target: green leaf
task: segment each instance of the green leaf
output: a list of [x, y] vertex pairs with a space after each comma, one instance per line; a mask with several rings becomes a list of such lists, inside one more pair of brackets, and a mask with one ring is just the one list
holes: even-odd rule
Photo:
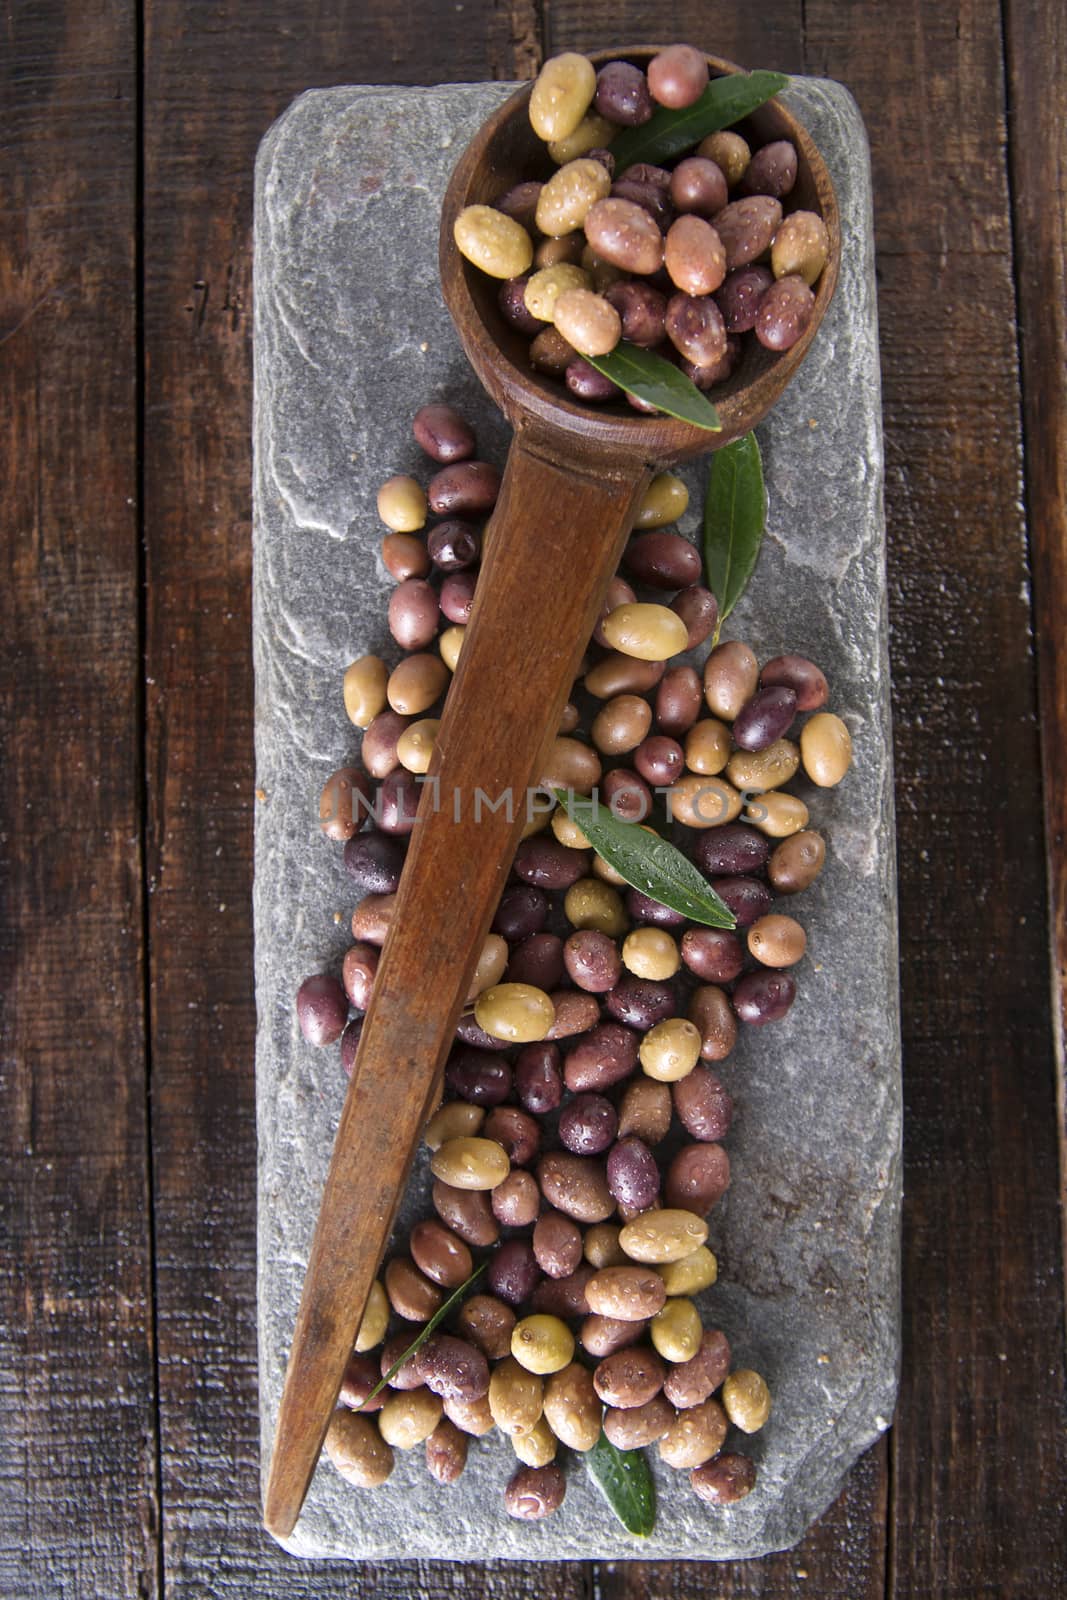
[[710, 134], [740, 121], [788, 85], [789, 78], [781, 73], [760, 70], [747, 74], [730, 74], [713, 79], [698, 100], [683, 110], [658, 109], [644, 125], [624, 130], [612, 140], [610, 148], [616, 164], [616, 173], [621, 176], [628, 167], [638, 163], [659, 164], [689, 149]]
[[591, 1477], [619, 1521], [627, 1531], [641, 1537], [647, 1537], [652, 1533], [655, 1523], [656, 1508], [654, 1484], [643, 1450], [619, 1451], [602, 1432], [593, 1449], [585, 1453], [583, 1458]]
[[754, 434], [748, 433], [712, 455], [704, 515], [704, 556], [707, 581], [719, 604], [718, 619], [713, 644], [718, 642], [719, 629], [744, 592], [757, 562], [766, 522], [766, 495], [760, 451]]
[[488, 1261], [481, 1264], [452, 1294], [434, 1314], [419, 1334], [355, 1410], [360, 1411], [383, 1390], [402, 1365], [419, 1350], [445, 1317], [486, 1269], [488, 1265]]
[[623, 389], [654, 406], [660, 411], [710, 432], [721, 431], [721, 423], [715, 408], [694, 383], [671, 362], [651, 351], [622, 340], [610, 353], [600, 356], [584, 355], [584, 360]]
[[[733, 914], [694, 865], [667, 840], [648, 832], [638, 824], [619, 820], [605, 803], [556, 789], [556, 798], [596, 850], [632, 887], [694, 921], [711, 927], [733, 929], [737, 924]], [[715, 779], [708, 779], [708, 790], [714, 790]]]

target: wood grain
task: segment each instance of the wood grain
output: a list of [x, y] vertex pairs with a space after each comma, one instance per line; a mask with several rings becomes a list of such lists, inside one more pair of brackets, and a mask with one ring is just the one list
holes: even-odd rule
[[6, 202], [0, 240], [0, 444], [5, 460], [3, 511], [7, 559], [0, 594], [0, 734], [2, 878], [0, 901], [0, 1126], [2, 1130], [4, 1267], [0, 1287], [0, 1593], [13, 1597], [156, 1596], [157, 1584], [154, 1369], [146, 1127], [140, 834], [135, 197], [135, 40], [133, 7], [117, 3], [79, 18], [61, 6], [23, 7], [5, 19], [0, 95]]
[[901, 1398], [893, 1437], [891, 1595], [1062, 1594], [1067, 1583], [1062, 1519], [1065, 1490], [1061, 1279], [1058, 1272], [1056, 1152], [1039, 816], [1040, 798], [1021, 486], [1022, 456], [999, 8], [982, 0], [956, 10], [906, 1], [894, 10], [894, 49], [878, 41], [879, 5], [810, 0], [806, 8], [808, 68], [837, 74], [850, 85], [872, 127], [883, 356], [898, 804], [905, 1071], [904, 1353]]
[[[1016, 287], [1022, 369], [1027, 508], [1042, 735], [1053, 1015], [1058, 1067], [1058, 1122], [1062, 1141], [1067, 1133], [1064, 1080], [1067, 1075], [1067, 669], [1067, 357], [1067, 84], [1062, 67], [1067, 57], [1067, 20], [1062, 9], [1045, 10], [1038, 0], [1010, 0], [1006, 7], [1010, 174], [1012, 186]], [[1067, 1142], [1061, 1144], [1061, 1199], [1067, 1219]]]

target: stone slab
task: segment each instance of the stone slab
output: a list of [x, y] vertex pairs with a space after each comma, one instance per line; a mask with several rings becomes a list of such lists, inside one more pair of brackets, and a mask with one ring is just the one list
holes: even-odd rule
[[[731, 1190], [710, 1221], [722, 1274], [703, 1308], [728, 1333], [738, 1361], [764, 1372], [776, 1397], [772, 1421], [749, 1443], [760, 1468], [758, 1489], [737, 1507], [715, 1511], [697, 1502], [684, 1478], [655, 1463], [661, 1507], [653, 1538], [639, 1542], [618, 1527], [574, 1461], [563, 1511], [543, 1524], [517, 1524], [503, 1513], [501, 1489], [514, 1461], [503, 1438], [474, 1443], [466, 1475], [445, 1491], [430, 1480], [419, 1451], [403, 1456], [382, 1491], [357, 1493], [321, 1463], [289, 1549], [300, 1555], [357, 1559], [739, 1558], [793, 1545], [837, 1494], [846, 1471], [887, 1425], [894, 1406], [899, 1345], [900, 1094], [895, 895], [879, 376], [868, 153], [861, 118], [847, 91], [827, 81], [795, 80], [786, 99], [811, 129], [834, 174], [846, 243], [840, 287], [801, 373], [760, 432], [769, 488], [769, 530], [757, 575], [729, 630], [766, 655], [798, 649], [822, 663], [855, 740], [855, 766], [843, 790], [813, 793], [813, 822], [829, 835], [830, 863], [801, 910], [810, 935], [795, 1008], [784, 1024], [743, 1034], [725, 1073], [736, 1096]], [[341, 964], [353, 900], [339, 854], [320, 837], [315, 810], [321, 782], [357, 748], [339, 700], [343, 667], [367, 650], [395, 656], [384, 622], [390, 582], [377, 557], [376, 485], [391, 472], [426, 469], [410, 436], [410, 415], [428, 398], [450, 397], [477, 423], [481, 452], [503, 462], [508, 431], [469, 373], [439, 294], [436, 271], [437, 212], [449, 172], [470, 136], [511, 87], [485, 84], [426, 89], [345, 88], [304, 94], [268, 133], [259, 152], [256, 187], [254, 628], [257, 780], [255, 893], [259, 1174], [259, 1328], [263, 1463], [267, 1460], [310, 1239], [345, 1087], [335, 1051], [315, 1052], [301, 1042], [291, 999], [305, 974]], [[418, 1166], [400, 1224], [429, 1211], [426, 1169]], [[688, 469], [693, 503], [682, 530], [696, 532], [705, 464]]]

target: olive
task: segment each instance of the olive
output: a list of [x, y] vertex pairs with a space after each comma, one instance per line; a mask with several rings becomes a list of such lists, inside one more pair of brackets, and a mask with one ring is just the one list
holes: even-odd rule
[[717, 646], [708, 656], [704, 669], [704, 697], [708, 707], [714, 715], [731, 723], [742, 707], [755, 693], [759, 678], [759, 669], [756, 657], [748, 646], [739, 641], [731, 640]]
[[464, 626], [469, 622], [475, 594], [477, 575], [469, 571], [452, 572], [447, 576], [441, 586], [439, 601], [442, 613], [447, 620], [456, 625]]
[[487, 1271], [487, 1284], [493, 1295], [510, 1305], [517, 1306], [529, 1299], [542, 1275], [531, 1245], [527, 1240], [513, 1238], [498, 1246], [490, 1259]]
[[756, 1432], [764, 1425], [771, 1411], [771, 1396], [765, 1381], [760, 1374], [750, 1369], [737, 1369], [726, 1378], [723, 1387], [723, 1404], [727, 1415], [732, 1423], [746, 1433]]
[[573, 1220], [554, 1210], [548, 1210], [537, 1219], [532, 1236], [532, 1246], [537, 1263], [546, 1276], [556, 1279], [567, 1277], [577, 1269], [583, 1258], [583, 1232]]
[[624, 975], [617, 985], [605, 996], [605, 1008], [615, 1020], [631, 1028], [644, 1032], [660, 1022], [675, 1015], [677, 1011], [677, 1001], [674, 991], [668, 983], [641, 979], [631, 975]]
[[624, 553], [623, 564], [637, 581], [654, 588], [675, 591], [697, 584], [701, 573], [700, 553], [692, 543], [681, 535], [661, 529], [641, 534], [631, 542]]
[[604, 1096], [594, 1093], [583, 1093], [577, 1095], [563, 1110], [559, 1118], [558, 1133], [560, 1140], [567, 1149], [578, 1155], [597, 1155], [610, 1147], [615, 1138], [618, 1126], [618, 1118], [614, 1107]]
[[618, 981], [623, 966], [616, 944], [608, 935], [596, 929], [580, 929], [570, 935], [563, 947], [563, 958], [567, 973], [575, 985], [585, 991], [595, 994], [611, 989]]
[[441, 1420], [425, 1443], [427, 1469], [435, 1480], [442, 1484], [453, 1483], [462, 1473], [466, 1464], [468, 1448], [467, 1435], [445, 1416]]
[[704, 1061], [723, 1061], [732, 1051], [737, 1041], [737, 1021], [729, 999], [722, 989], [712, 984], [695, 989], [691, 997], [689, 1007], [689, 1019], [697, 1028], [701, 1038], [700, 1055]]
[[772, 904], [772, 896], [765, 885], [757, 879], [745, 876], [728, 876], [714, 879], [714, 889], [736, 918], [738, 927], [746, 928], [767, 912]]
[[414, 416], [412, 426], [415, 439], [422, 449], [438, 463], [444, 464], [469, 458], [475, 450], [475, 437], [473, 431], [463, 418], [451, 407], [443, 403], [430, 403], [421, 407]]
[[502, 1225], [512, 1228], [523, 1228], [531, 1225], [536, 1221], [540, 1208], [540, 1195], [537, 1183], [531, 1173], [516, 1167], [493, 1190], [491, 1196], [491, 1208], [494, 1216]]
[[426, 493], [415, 479], [406, 475], [395, 475], [382, 484], [377, 495], [377, 507], [380, 518], [393, 532], [417, 532], [425, 524], [427, 512], [427, 500]]
[[732, 994], [733, 1009], [740, 1020], [751, 1025], [763, 1025], [780, 1020], [786, 1015], [796, 997], [796, 982], [786, 971], [761, 970], [746, 975], [739, 980]]
[[684, 753], [681, 746], [675, 739], [662, 735], [653, 735], [642, 742], [634, 753], [633, 759], [636, 770], [650, 785], [669, 788], [682, 774], [685, 767]]
[[697, 1065], [689, 1075], [671, 1086], [674, 1108], [682, 1125], [695, 1140], [714, 1143], [724, 1137], [732, 1121], [733, 1101], [718, 1075], [707, 1066]]
[[664, 929], [653, 926], [644, 926], [636, 929], [627, 936], [622, 948], [622, 960], [627, 969], [637, 977], [645, 980], [662, 981], [668, 979], [676, 973], [680, 965], [680, 958], [676, 941]]
[[507, 964], [506, 977], [508, 984], [526, 986], [549, 992], [562, 983], [564, 972], [563, 940], [551, 933], [532, 934], [513, 949]]
[[489, 1359], [495, 1362], [504, 1359], [510, 1352], [510, 1336], [516, 1320], [514, 1310], [493, 1295], [476, 1294], [463, 1301], [456, 1315], [456, 1322], [463, 1335]]
[[746, 1456], [731, 1452], [722, 1453], [694, 1469], [690, 1474], [690, 1483], [698, 1497], [711, 1505], [727, 1505], [737, 1502], [751, 1492], [756, 1483], [756, 1470], [754, 1462]]
[[628, 342], [644, 348], [652, 348], [662, 343], [665, 335], [666, 296], [651, 285], [640, 280], [628, 279], [614, 284], [607, 288], [605, 296], [618, 312], [622, 324], [623, 336]]
[[566, 1482], [562, 1472], [555, 1464], [538, 1467], [522, 1466], [509, 1481], [504, 1492], [505, 1507], [509, 1515], [520, 1520], [539, 1520], [556, 1512], [562, 1504], [565, 1493]]
[[349, 1002], [341, 983], [334, 977], [323, 974], [309, 977], [301, 984], [296, 997], [296, 1014], [304, 1038], [309, 1044], [320, 1047], [334, 1043], [342, 1036], [348, 1018]]
[[487, 1394], [489, 1386], [489, 1371], [486, 1357], [474, 1344], [450, 1334], [437, 1332], [419, 1350], [415, 1362], [417, 1372], [430, 1391], [442, 1397], [471, 1401], [479, 1400]]
[[355, 836], [347, 841], [343, 854], [344, 866], [362, 894], [382, 895], [395, 893], [398, 887], [405, 858], [405, 847], [398, 837], [372, 830]]
[[613, 1022], [600, 1024], [588, 1032], [569, 1051], [564, 1066], [564, 1081], [571, 1092], [600, 1091], [630, 1075], [636, 1069], [638, 1040], [635, 1034]]
[[528, 1371], [540, 1375], [546, 1375], [558, 1372], [569, 1365], [574, 1355], [574, 1336], [561, 1319], [554, 1316], [536, 1313], [517, 1322], [511, 1336], [511, 1354], [518, 1363]]
[[760, 674], [761, 683], [765, 686], [784, 686], [792, 689], [796, 697], [796, 709], [801, 712], [818, 711], [826, 702], [829, 692], [826, 677], [815, 664], [803, 656], [786, 654], [774, 658], [765, 663]]
[[816, 831], [804, 830], [783, 839], [774, 850], [768, 863], [768, 878], [779, 893], [792, 894], [807, 888], [817, 878], [825, 863], [826, 853], [825, 841]]
[[489, 1114], [484, 1123], [483, 1134], [503, 1146], [513, 1166], [528, 1166], [537, 1155], [540, 1145], [541, 1132], [539, 1123], [524, 1111], [512, 1106], [497, 1106]]
[[778, 914], [761, 916], [748, 930], [747, 937], [748, 948], [753, 957], [765, 966], [780, 968], [792, 966], [803, 957], [806, 947], [806, 933], [801, 924], [791, 917]]
[[805, 724], [800, 737], [801, 754], [805, 772], [818, 787], [832, 787], [841, 781], [850, 766], [852, 746], [849, 731], [842, 719], [830, 713], [818, 712]]
[[796, 710], [796, 696], [793, 690], [783, 685], [772, 685], [761, 689], [739, 710], [734, 722], [732, 732], [735, 744], [748, 751], [762, 751], [784, 736], [794, 719]]
[[695, 1066], [701, 1054], [701, 1035], [699, 1029], [688, 1019], [672, 1018], [655, 1025], [645, 1036], [640, 1045], [640, 1059], [643, 1070], [650, 1077], [662, 1082], [673, 1082], [686, 1076]]
[[491, 1190], [504, 1181], [511, 1169], [507, 1154], [499, 1144], [492, 1140], [478, 1136], [462, 1136], [445, 1141], [431, 1156], [430, 1168], [435, 1177], [454, 1188], [479, 1191]]
[[664, 1391], [673, 1404], [681, 1410], [696, 1405], [708, 1399], [720, 1386], [730, 1370], [731, 1354], [730, 1347], [725, 1335], [718, 1329], [707, 1329], [703, 1333], [698, 1351], [688, 1360], [673, 1367], [665, 1377]]
[[702, 1216], [708, 1213], [729, 1187], [730, 1165], [725, 1149], [717, 1143], [697, 1142], [683, 1147], [673, 1159], [667, 1171], [664, 1192], [667, 1206]]
[[611, 1151], [607, 1160], [607, 1179], [609, 1190], [619, 1203], [643, 1210], [654, 1204], [659, 1194], [660, 1178], [658, 1165], [647, 1145], [639, 1138], [631, 1136], [620, 1140]]
[[624, 126], [636, 126], [648, 121], [654, 109], [646, 77], [643, 71], [627, 62], [619, 60], [608, 63], [598, 71], [595, 103], [597, 111], [611, 123]]
[[555, 1044], [538, 1042], [526, 1046], [519, 1052], [514, 1065], [515, 1090], [521, 1104], [534, 1115], [543, 1115], [559, 1106], [563, 1096], [563, 1086], [560, 1051]]
[[691, 854], [694, 862], [703, 873], [710, 877], [748, 875], [760, 870], [767, 863], [771, 850], [770, 841], [758, 831], [743, 823], [730, 823], [716, 829], [698, 834], [692, 845]]
[[493, 1037], [512, 1043], [526, 1043], [543, 1039], [554, 1021], [555, 1012], [549, 995], [542, 990], [521, 982], [508, 982], [498, 984], [479, 995], [475, 1005], [475, 1016], [480, 1026]]
[[586, 1287], [593, 1274], [593, 1267], [582, 1261], [573, 1273], [561, 1279], [543, 1278], [535, 1290], [531, 1304], [535, 1312], [558, 1316], [567, 1320], [586, 1316], [590, 1310], [585, 1293]]
[[713, 593], [700, 583], [691, 583], [680, 590], [671, 603], [671, 608], [684, 622], [688, 631], [686, 649], [691, 650], [703, 643], [712, 635], [718, 618], [718, 603]]
[[[685, 735], [698, 719], [701, 703], [701, 686], [699, 677], [693, 668], [686, 666], [672, 667], [666, 671], [657, 689], [654, 706], [655, 721], [658, 731], [676, 738]], [[684, 642], [679, 648], [686, 648]]]
[[[738, 935], [730, 931], [705, 927], [690, 927], [682, 935], [680, 950], [683, 962], [697, 976], [710, 983], [718, 984], [730, 982], [742, 973], [744, 962], [744, 948]], [[703, 839], [709, 835], [699, 835]]]
[[657, 1145], [667, 1134], [670, 1128], [672, 1105], [670, 1087], [643, 1075], [632, 1080], [624, 1092], [619, 1111], [619, 1134], [622, 1140], [633, 1134], [647, 1145]]
[[506, 1100], [511, 1090], [512, 1075], [510, 1066], [505, 1057], [500, 1054], [458, 1046], [450, 1054], [446, 1067], [445, 1081], [450, 1091], [463, 1100], [481, 1106], [495, 1106]]
[[589, 860], [588, 852], [569, 849], [561, 845], [554, 839], [535, 837], [522, 841], [517, 849], [512, 870], [523, 881], [545, 889], [564, 889], [574, 884], [588, 872]]
[[690, 45], [670, 45], [651, 59], [647, 71], [648, 87], [652, 98], [660, 104], [673, 110], [685, 109], [698, 100], [708, 86], [709, 72], [707, 61], [703, 54]]
[[[476, 526], [457, 518], [442, 521], [431, 530], [427, 537], [427, 549], [433, 565], [440, 571], [451, 574], [463, 571], [477, 563], [481, 552], [481, 534]], [[397, 641], [407, 648], [417, 648], [434, 636], [430, 633], [419, 645], [407, 645], [403, 639]]]
[[679, 912], [652, 899], [641, 891], [630, 888], [626, 895], [626, 908], [634, 922], [646, 925], [650, 924], [660, 928], [678, 928], [684, 926], [687, 920], [684, 913]]

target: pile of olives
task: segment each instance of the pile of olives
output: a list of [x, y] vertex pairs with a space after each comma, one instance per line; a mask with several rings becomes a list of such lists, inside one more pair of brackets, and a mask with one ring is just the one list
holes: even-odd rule
[[[448, 1483], [463, 1470], [470, 1439], [499, 1428], [521, 1463], [504, 1492], [509, 1513], [527, 1519], [555, 1512], [565, 1493], [557, 1446], [582, 1453], [603, 1433], [620, 1448], [654, 1445], [706, 1501], [726, 1505], [753, 1489], [756, 1465], [729, 1444], [728, 1428], [754, 1433], [770, 1414], [769, 1387], [755, 1370], [734, 1367], [726, 1334], [704, 1324], [693, 1297], [717, 1280], [706, 1218], [728, 1187], [732, 1096], [717, 1068], [733, 1054], [742, 1027], [779, 1022], [793, 1004], [807, 940], [802, 923], [777, 908], [819, 877], [827, 850], [802, 798], [786, 787], [801, 773], [817, 791], [840, 782], [851, 760], [848, 728], [825, 708], [830, 688], [816, 664], [795, 654], [759, 663], [748, 645], [731, 639], [709, 650], [702, 669], [672, 659], [709, 641], [718, 616], [692, 544], [667, 526], [687, 509], [683, 482], [664, 473], [651, 484], [546, 765], [544, 785], [597, 795], [619, 816], [672, 833], [737, 918], [734, 931], [694, 924], [621, 879], [550, 796], [526, 828], [479, 960], [446, 1071], [446, 1099], [425, 1128], [435, 1215], [418, 1222], [372, 1291], [326, 1443], [332, 1461], [351, 1483], [370, 1488], [390, 1476], [395, 1450], [424, 1445], [430, 1473]], [[363, 736], [359, 756], [330, 776], [321, 795], [322, 831], [341, 844], [357, 900], [341, 973], [309, 976], [296, 995], [296, 1015], [308, 1043], [336, 1043], [350, 1073], [390, 920], [444, 699], [474, 598], [483, 523], [500, 487], [497, 470], [476, 458], [474, 433], [448, 405], [432, 404], [415, 416], [414, 436], [438, 467], [426, 490], [414, 477], [394, 477], [381, 487], [382, 560], [394, 579], [388, 626], [405, 654], [391, 671], [380, 657], [362, 656], [344, 673], [343, 705]], [[484, 1279], [368, 1404], [366, 1398], [444, 1302], [485, 1261]]]
[[[713, 132], [670, 167], [639, 161], [618, 170], [611, 143], [622, 130], [643, 125], [659, 107], [681, 111], [697, 102], [710, 83], [706, 57], [690, 45], [672, 45], [653, 57], [646, 72], [626, 60], [613, 60], [597, 71], [586, 57], [569, 52], [546, 61], [532, 89], [528, 115], [558, 169], [545, 182], [531, 176], [487, 203], [465, 206], [453, 225], [457, 248], [466, 259], [500, 284], [499, 305], [506, 322], [530, 339], [530, 362], [537, 370], [563, 379], [574, 396], [592, 405], [621, 397], [617, 386], [584, 358], [608, 355], [621, 340], [658, 352], [678, 365], [701, 390], [724, 383], [739, 363], [748, 333], [774, 353], [788, 350], [801, 338], [815, 311], [815, 287], [829, 258], [829, 232], [818, 213], [790, 206], [798, 171], [797, 149], [786, 139], [754, 149], [736, 128]], [[653, 409], [635, 396], [626, 397], [639, 410]]]

